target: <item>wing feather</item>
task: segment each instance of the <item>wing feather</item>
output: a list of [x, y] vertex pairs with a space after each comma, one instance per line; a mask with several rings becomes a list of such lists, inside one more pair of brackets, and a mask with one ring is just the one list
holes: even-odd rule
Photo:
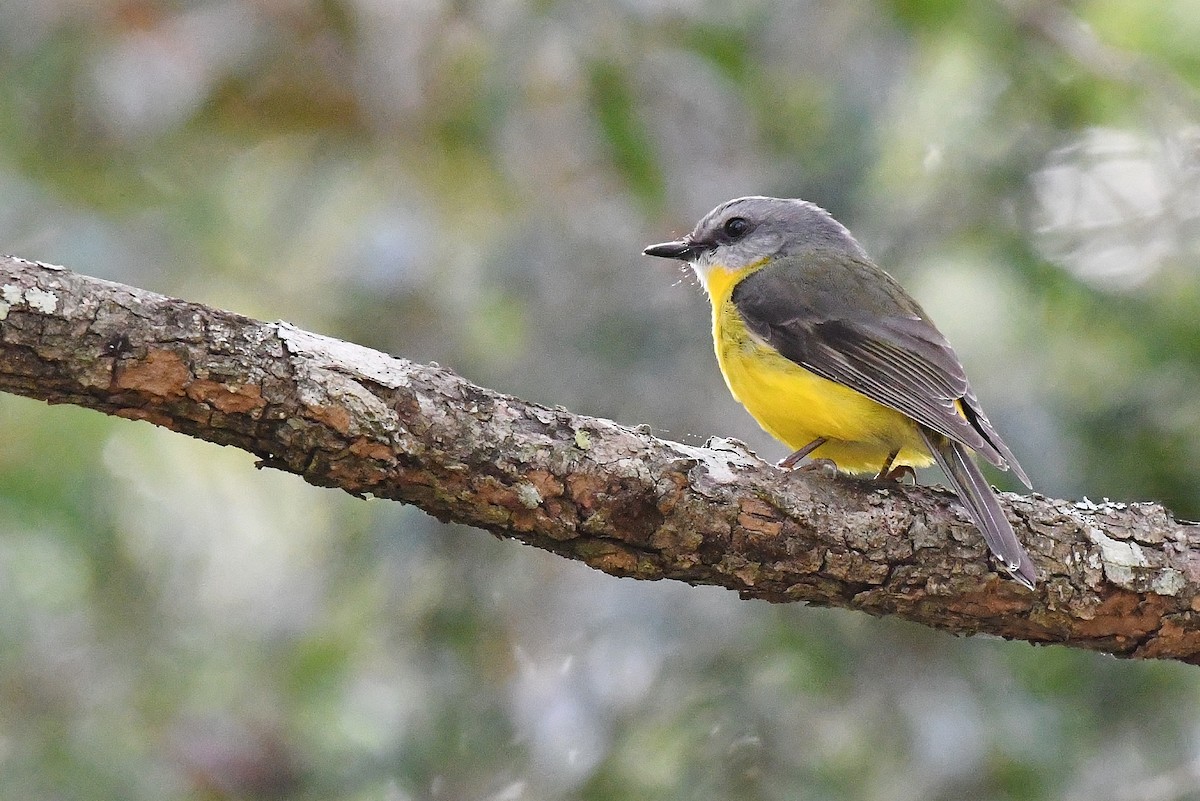
[[808, 253], [802, 258], [788, 257], [743, 279], [735, 288], [731, 299], [749, 330], [788, 359], [825, 378], [854, 389], [881, 404], [901, 412], [926, 428], [973, 449], [997, 467], [1010, 468], [1028, 486], [1030, 481], [979, 406], [956, 353], [916, 303], [892, 278], [873, 264], [842, 253]]

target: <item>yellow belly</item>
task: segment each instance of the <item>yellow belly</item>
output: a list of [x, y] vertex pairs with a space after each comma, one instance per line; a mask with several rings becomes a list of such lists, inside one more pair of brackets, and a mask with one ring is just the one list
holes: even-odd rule
[[893, 451], [900, 451], [892, 464], [925, 467], [933, 461], [912, 419], [878, 403], [856, 391], [813, 374], [751, 338], [732, 304], [725, 302], [714, 315], [713, 333], [718, 362], [731, 393], [766, 431], [795, 451], [824, 436], [828, 441], [812, 452], [812, 457], [831, 459], [842, 470], [854, 473], [878, 472]]

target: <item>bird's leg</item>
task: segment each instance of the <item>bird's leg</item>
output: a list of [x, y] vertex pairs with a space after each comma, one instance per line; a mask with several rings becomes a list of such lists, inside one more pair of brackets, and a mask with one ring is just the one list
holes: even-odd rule
[[899, 452], [898, 447], [888, 455], [884, 463], [876, 477], [876, 480], [882, 480], [886, 479], [895, 481], [899, 483], [906, 477], [910, 477], [915, 485], [916, 483], [916, 476], [915, 471], [910, 465], [902, 465], [892, 468], [893, 463]]
[[877, 480], [883, 479], [889, 477], [892, 465], [899, 452], [899, 448], [898, 448], [891, 451], [886, 458], [879, 472], [876, 477]]
[[[776, 465], [783, 469], [790, 469], [816, 449], [827, 442], [827, 438], [823, 437], [819, 437], [782, 460]], [[819, 460], [823, 462], [830, 462], [830, 460]]]

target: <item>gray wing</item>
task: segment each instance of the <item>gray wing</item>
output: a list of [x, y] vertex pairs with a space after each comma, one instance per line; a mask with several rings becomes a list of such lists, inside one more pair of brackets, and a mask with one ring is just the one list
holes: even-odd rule
[[808, 253], [803, 258], [785, 257], [769, 268], [751, 274], [736, 286], [731, 299], [750, 332], [791, 360], [818, 375], [844, 385], [902, 413], [931, 430], [967, 446], [998, 467], [1009, 468], [1029, 487], [1029, 480], [980, 407], [955, 352], [917, 304], [891, 277], [873, 264], [840, 254]]

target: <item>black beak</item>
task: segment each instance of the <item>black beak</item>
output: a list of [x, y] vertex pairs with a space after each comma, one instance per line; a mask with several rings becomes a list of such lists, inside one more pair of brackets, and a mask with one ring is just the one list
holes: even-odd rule
[[694, 242], [688, 237], [679, 240], [652, 245], [644, 249], [643, 253], [650, 256], [675, 259], [685, 261], [690, 261], [695, 259], [703, 252], [708, 249], [705, 245]]

